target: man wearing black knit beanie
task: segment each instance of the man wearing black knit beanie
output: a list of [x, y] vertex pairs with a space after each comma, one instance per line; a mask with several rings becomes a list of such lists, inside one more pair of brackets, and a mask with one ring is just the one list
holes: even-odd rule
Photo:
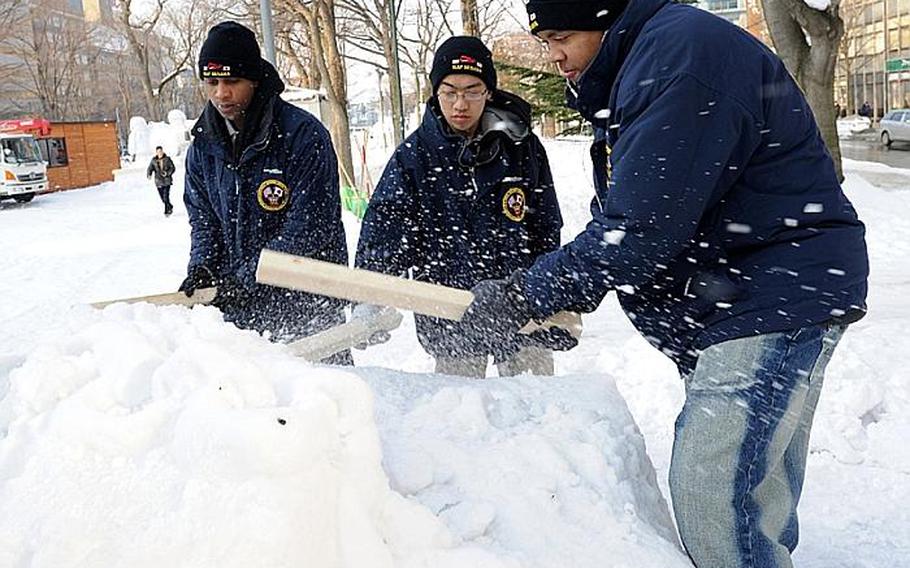
[[[434, 95], [427, 101], [423, 122], [395, 151], [372, 197], [363, 221], [356, 259], [357, 267], [399, 275], [410, 275], [426, 281], [467, 289], [485, 278], [506, 277], [517, 268], [528, 267], [538, 255], [558, 247], [562, 222], [546, 154], [540, 140], [531, 132], [531, 108], [523, 99], [499, 89], [491, 51], [476, 37], [459, 36], [447, 39], [436, 50], [430, 77]], [[426, 351], [434, 357], [438, 373], [484, 378], [491, 353], [501, 376], [530, 372], [536, 375], [553, 375], [552, 345], [503, 340], [495, 336], [472, 336], [453, 321], [416, 315], [417, 337]], [[363, 305], [355, 307], [354, 317], [366, 316], [377, 308]]]
[[543, 320], [562, 310], [593, 311], [612, 290], [637, 331], [675, 363], [685, 381], [686, 400], [678, 418], [669, 475], [673, 508], [683, 546], [697, 568], [790, 568], [799, 533], [797, 507], [803, 484], [811, 425], [828, 361], [846, 327], [865, 315], [868, 267], [863, 225], [843, 191], [808, 102], [780, 59], [750, 34], [706, 11], [667, 0], [528, 0], [529, 29], [547, 44], [548, 57], [567, 81], [567, 103], [592, 125], [596, 193], [587, 227], [575, 240], [507, 279], [480, 282], [460, 324], [478, 335], [513, 337], [530, 319]]
[[[275, 341], [290, 341], [344, 323], [343, 302], [256, 284], [255, 273], [260, 251], [266, 248], [347, 265], [347, 253], [342, 223], [335, 151], [326, 130], [315, 117], [278, 97], [285, 87], [272, 64], [262, 58], [254, 32], [237, 22], [227, 21], [212, 27], [199, 53], [198, 68], [209, 101], [192, 131], [194, 138], [187, 155], [184, 198], [191, 226], [191, 246], [188, 274], [179, 289], [191, 297], [198, 288], [218, 286], [213, 304], [223, 312], [225, 319], [242, 328], [259, 331]], [[325, 362], [351, 364], [350, 353], [345, 350]]]

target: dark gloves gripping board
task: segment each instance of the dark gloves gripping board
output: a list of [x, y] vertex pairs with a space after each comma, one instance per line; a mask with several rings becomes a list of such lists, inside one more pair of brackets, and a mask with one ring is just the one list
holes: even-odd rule
[[229, 309], [241, 307], [249, 298], [249, 294], [239, 280], [232, 276], [216, 277], [212, 271], [204, 265], [198, 265], [191, 268], [188, 275], [180, 285], [179, 291], [184, 292], [187, 297], [192, 297], [196, 290], [215, 286], [218, 291], [210, 304], [222, 311]]
[[531, 321], [532, 315], [529, 302], [524, 294], [524, 270], [517, 270], [504, 280], [488, 280], [480, 282], [471, 290], [474, 298], [461, 319], [459, 326], [466, 337], [478, 351], [489, 353], [498, 361], [506, 360], [524, 347], [538, 347], [553, 350], [570, 350], [578, 344], [578, 340], [566, 329], [558, 327], [544, 327], [527, 334], [519, 334], [520, 330]]

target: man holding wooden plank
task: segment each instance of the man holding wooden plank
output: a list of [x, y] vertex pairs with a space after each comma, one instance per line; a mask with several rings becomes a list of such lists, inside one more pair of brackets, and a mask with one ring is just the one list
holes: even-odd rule
[[549, 57], [567, 81], [567, 103], [594, 127], [593, 157], [596, 191], [590, 222], [575, 240], [507, 279], [480, 283], [461, 323], [483, 334], [510, 337], [533, 318], [539, 319], [569, 307], [591, 311], [613, 290], [638, 332], [675, 362], [685, 383], [686, 401], [676, 423], [669, 483], [679, 533], [688, 554], [698, 568], [790, 568], [799, 533], [797, 506], [803, 487], [811, 426], [828, 362], [846, 327], [865, 315], [868, 267], [863, 225], [843, 191], [808, 102], [780, 59], [757, 39], [723, 19], [696, 8], [664, 0], [528, 0], [530, 30], [546, 43]]
[[[235, 326], [267, 333], [272, 340], [291, 341], [344, 323], [344, 301], [256, 284], [255, 271], [260, 251], [265, 248], [347, 265], [347, 253], [342, 223], [335, 152], [326, 129], [311, 115], [278, 98], [284, 87], [274, 67], [262, 58], [253, 31], [232, 21], [214, 25], [201, 49], [198, 64], [209, 102], [193, 130], [194, 140], [188, 152], [184, 197], [191, 225], [191, 248], [188, 275], [179, 288], [189, 296], [202, 287], [218, 286], [213, 302]], [[339, 364], [352, 363], [350, 353], [346, 349], [325, 361]]]
[[[499, 90], [491, 53], [477, 37], [453, 37], [439, 45], [430, 75], [434, 94], [427, 104], [423, 124], [395, 151], [370, 201], [362, 226], [356, 259], [356, 267], [468, 290], [483, 279], [506, 277], [515, 269], [529, 267], [537, 256], [558, 248], [562, 221], [544, 147], [530, 129], [531, 108], [519, 97]], [[529, 372], [539, 375], [553, 374], [552, 352], [526, 342], [522, 345], [508, 345], [497, 338], [470, 336], [456, 321], [424, 315], [416, 315], [418, 337], [425, 350], [436, 358], [436, 372], [461, 376], [485, 377], [489, 354], [496, 353], [500, 376]], [[353, 317], [368, 317], [376, 308], [366, 303], [356, 306]]]

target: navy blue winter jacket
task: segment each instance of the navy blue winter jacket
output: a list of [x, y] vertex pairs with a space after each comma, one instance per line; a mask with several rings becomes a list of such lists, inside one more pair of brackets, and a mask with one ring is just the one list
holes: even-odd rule
[[192, 229], [189, 269], [204, 264], [217, 276], [234, 276], [246, 287], [249, 300], [244, 307], [226, 310], [225, 318], [241, 327], [270, 332], [275, 339], [289, 339], [313, 333], [344, 321], [342, 302], [254, 283], [259, 252], [265, 248], [347, 265], [347, 252], [342, 223], [335, 152], [327, 131], [312, 115], [281, 100], [278, 95], [285, 87], [271, 68], [257, 89], [237, 145], [232, 145], [223, 119], [210, 102], [193, 129], [194, 140], [187, 154], [185, 191], [184, 197]]
[[[359, 267], [469, 290], [481, 280], [506, 277], [516, 269], [529, 267], [537, 256], [559, 247], [562, 220], [545, 150], [537, 137], [530, 130], [530, 106], [513, 94], [498, 91], [486, 108], [477, 135], [470, 141], [450, 131], [434, 99], [429, 102], [421, 126], [396, 149], [385, 170], [365, 214], [355, 263]], [[416, 317], [418, 336], [425, 349], [433, 355], [454, 356], [474, 354], [448, 321], [420, 316]]]
[[601, 49], [568, 96], [570, 104], [596, 128], [592, 149], [596, 190], [591, 219], [584, 232], [560, 250], [541, 258], [531, 269], [524, 286], [536, 318], [543, 318], [565, 309], [593, 310], [609, 290], [617, 290], [624, 310], [641, 333], [683, 366], [692, 363], [698, 349], [732, 338], [792, 329], [835, 319], [854, 320], [864, 314], [868, 268], [863, 226], [842, 190], [808, 104], [781, 61], [755, 38], [724, 20], [699, 9], [662, 0], [633, 0], [605, 37]]

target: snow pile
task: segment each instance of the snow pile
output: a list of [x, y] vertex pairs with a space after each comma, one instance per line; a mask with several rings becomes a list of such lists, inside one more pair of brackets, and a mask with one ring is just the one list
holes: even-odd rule
[[592, 378], [477, 382], [367, 369], [359, 371], [311, 366], [255, 335], [225, 324], [216, 310], [117, 304], [99, 312], [86, 308], [72, 314], [67, 335], [40, 344], [0, 387], [0, 566], [150, 566], [489, 567], [602, 565], [605, 558], [621, 558], [624, 565], [660, 568], [688, 565], [673, 541], [670, 521], [641, 438], [612, 382]]
[[836, 124], [837, 133], [839, 137], [845, 137], [866, 131], [872, 128], [872, 121], [867, 117], [856, 115], [851, 115], [846, 117], [837, 119]]
[[804, 0], [805, 4], [811, 8], [820, 11], [827, 11], [831, 4], [830, 0]]
[[129, 122], [130, 128], [128, 139], [128, 153], [138, 160], [147, 158], [154, 154], [157, 146], [161, 146], [166, 153], [172, 156], [179, 156], [189, 144], [188, 130], [192, 127], [184, 113], [178, 110], [171, 110], [167, 116], [167, 122], [148, 122], [142, 117], [132, 117]]
[[[910, 353], [907, 336], [907, 295], [902, 292], [908, 281], [907, 263], [895, 260], [910, 257], [910, 220], [905, 212], [910, 208], [910, 191], [893, 192], [873, 186], [863, 178], [888, 174], [903, 177], [909, 185], [910, 179], [904, 170], [847, 161], [846, 166], [857, 171], [847, 184], [848, 194], [866, 225], [870, 267], [869, 315], [850, 327], [836, 351], [826, 374], [826, 382], [822, 397], [827, 411], [817, 416], [812, 436], [812, 451], [829, 453], [842, 463], [857, 464], [866, 462], [875, 467], [885, 466], [910, 473], [910, 451], [895, 452], [894, 448], [910, 437], [910, 392], [907, 388], [906, 369], [910, 367]], [[903, 492], [910, 498], [909, 488]]]
[[675, 544], [675, 534], [665, 503], [658, 490], [654, 470], [646, 454], [642, 438], [612, 380], [602, 376], [469, 380], [415, 374], [404, 380], [400, 372], [372, 370], [369, 380], [378, 395], [378, 415], [382, 432], [385, 465], [395, 489], [418, 500], [443, 519], [459, 540], [489, 543], [498, 552], [519, 560], [521, 566], [560, 567], [617, 566], [662, 568], [689, 565]]

